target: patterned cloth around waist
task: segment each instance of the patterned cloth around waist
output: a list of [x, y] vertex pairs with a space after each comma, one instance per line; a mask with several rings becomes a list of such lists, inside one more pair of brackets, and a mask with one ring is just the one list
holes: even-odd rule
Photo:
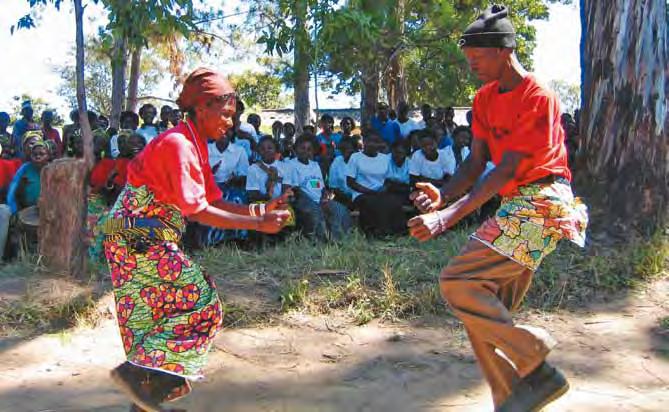
[[587, 208], [579, 199], [574, 197], [568, 181], [558, 178], [554, 183], [532, 184], [519, 188], [516, 195], [503, 198], [501, 206], [494, 216], [484, 222], [472, 236], [501, 254], [534, 271], [538, 268], [542, 260], [555, 249], [559, 240], [567, 239], [582, 247], [585, 245], [585, 233], [588, 222]]
[[185, 223], [181, 214], [175, 207], [156, 202], [153, 194], [144, 186], [137, 188], [127, 184], [109, 214], [102, 225], [102, 231], [108, 240], [121, 238], [130, 239], [145, 239], [159, 241], [168, 241], [178, 243], [181, 239]]

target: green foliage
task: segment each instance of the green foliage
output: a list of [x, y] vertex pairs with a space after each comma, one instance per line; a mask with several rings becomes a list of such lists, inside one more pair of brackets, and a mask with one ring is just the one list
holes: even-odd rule
[[234, 86], [237, 93], [248, 106], [266, 109], [273, 108], [280, 108], [286, 105], [289, 97], [282, 93], [282, 82], [281, 78], [270, 73], [255, 72], [248, 70], [240, 74], [230, 76], [230, 80]]
[[[112, 110], [111, 98], [112, 84], [112, 72], [111, 68], [112, 48], [106, 36], [90, 38], [86, 41], [85, 48], [86, 57], [85, 68], [86, 73], [85, 84], [89, 109], [109, 116]], [[161, 56], [157, 56], [152, 50], [145, 50], [143, 54], [140, 69], [139, 95], [150, 94], [163, 76], [165, 71]], [[72, 108], [77, 107], [75, 65], [67, 65], [56, 69], [60, 74], [62, 82], [58, 89], [58, 93], [66, 99]]]
[[[438, 105], [456, 104], [461, 105], [469, 104], [478, 84], [470, 73], [463, 55], [457, 45], [458, 35], [490, 4], [482, 0], [455, 2], [413, 0], [395, 1], [388, 0], [381, 6], [378, 2], [352, 1], [345, 7], [327, 14], [319, 36], [320, 48], [324, 54], [321, 68], [336, 78], [332, 83], [337, 91], [356, 92], [360, 87], [360, 76], [371, 67], [378, 68], [382, 75], [386, 75], [392, 58], [399, 56], [408, 82], [409, 101], [413, 103], [428, 102]], [[511, 18], [516, 28], [518, 45], [517, 53], [521, 61], [528, 69], [532, 68], [531, 57], [535, 44], [536, 33], [529, 21], [548, 18], [547, 2], [540, 0], [511, 0], [504, 3], [511, 9]], [[398, 6], [404, 2], [404, 9]]]
[[552, 80], [549, 85], [552, 90], [556, 92], [561, 101], [561, 107], [563, 112], [568, 113], [572, 113], [580, 107], [580, 98], [581, 92], [579, 84], [570, 84], [562, 80]]

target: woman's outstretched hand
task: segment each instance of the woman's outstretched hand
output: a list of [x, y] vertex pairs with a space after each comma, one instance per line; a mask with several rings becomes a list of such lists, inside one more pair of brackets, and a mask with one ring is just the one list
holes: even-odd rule
[[291, 215], [289, 211], [285, 210], [275, 210], [270, 212], [266, 212], [261, 218], [261, 220], [258, 225], [258, 231], [270, 234], [275, 234], [281, 231], [288, 221]]
[[266, 212], [268, 213], [277, 210], [286, 210], [288, 207], [290, 202], [290, 198], [294, 195], [292, 189], [287, 189], [282, 195], [276, 198], [270, 200], [266, 205]]
[[439, 189], [430, 183], [421, 183], [416, 183], [416, 191], [412, 192], [410, 196], [410, 199], [418, 210], [422, 213], [434, 212], [443, 206], [444, 200]]

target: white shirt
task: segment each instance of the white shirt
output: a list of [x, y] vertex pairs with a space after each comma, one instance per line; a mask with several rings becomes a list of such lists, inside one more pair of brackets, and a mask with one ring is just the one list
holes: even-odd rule
[[110, 138], [110, 149], [112, 158], [116, 158], [120, 155], [120, 151], [118, 145], [118, 134], [115, 135]]
[[452, 150], [449, 146], [445, 148], [438, 150], [438, 156], [436, 160], [432, 161], [425, 158], [425, 156], [421, 150], [416, 151], [412, 156], [409, 163], [410, 174], [414, 176], [420, 176], [431, 179], [439, 180], [443, 178], [445, 174], [453, 175], [455, 171], [456, 161]]
[[398, 121], [397, 122], [399, 126], [401, 135], [405, 139], [412, 131], [416, 130], [420, 130], [422, 129], [416, 121], [412, 119], [408, 119], [405, 123], [402, 123]]
[[297, 159], [289, 160], [291, 167], [292, 177], [290, 181], [291, 186], [297, 187], [313, 201], [317, 203], [320, 203], [325, 184], [320, 166], [314, 161], [310, 161], [306, 165]]
[[328, 184], [329, 188], [334, 189], [338, 189], [347, 194], [352, 195], [353, 193], [349, 187], [346, 181], [347, 164], [345, 161], [343, 156], [337, 156], [334, 160], [330, 167], [328, 175]]
[[389, 158], [389, 172], [387, 178], [388, 180], [392, 180], [399, 183], [410, 184], [410, 179], [409, 167], [410, 159], [406, 158], [402, 166], [398, 167], [393, 160], [391, 155]]
[[225, 183], [233, 177], [247, 176], [249, 167], [248, 159], [243, 148], [233, 143], [229, 144], [225, 151], [220, 152], [215, 143], [208, 143], [209, 163], [212, 169], [217, 165], [219, 165], [214, 176], [216, 183]]
[[258, 142], [260, 137], [253, 126], [249, 123], [245, 122], [241, 122], [239, 127], [239, 131], [240, 130], [249, 134], [252, 136], [256, 143]]
[[[357, 183], [373, 191], [377, 191], [381, 190], [389, 171], [389, 155], [380, 153], [374, 157], [370, 157], [361, 152], [357, 152], [352, 155], [348, 162], [346, 176], [354, 178]], [[353, 199], [358, 197], [360, 193], [353, 191]]]
[[[247, 176], [246, 187], [246, 191], [258, 191], [263, 195], [267, 195], [266, 185], [268, 180], [268, 175], [262, 170], [258, 164], [254, 164], [249, 167]], [[275, 185], [271, 198], [279, 197], [282, 193], [282, 184], [290, 185], [291, 173], [290, 165], [285, 162], [275, 161], [270, 164], [262, 163], [269, 167], [273, 167], [277, 169], [281, 181]]]
[[144, 125], [142, 126], [136, 130], [136, 133], [144, 137], [145, 141], [146, 144], [150, 143], [151, 140], [157, 136], [158, 136], [158, 130], [156, 126], [151, 125], [149, 126]]

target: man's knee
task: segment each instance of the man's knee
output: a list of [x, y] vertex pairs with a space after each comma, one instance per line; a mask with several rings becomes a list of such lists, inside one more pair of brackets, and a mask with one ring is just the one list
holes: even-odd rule
[[453, 307], [458, 307], [466, 296], [466, 290], [470, 282], [458, 276], [454, 276], [454, 274], [450, 269], [450, 267], [446, 267], [441, 274], [439, 280], [440, 289], [442, 297], [447, 303]]

